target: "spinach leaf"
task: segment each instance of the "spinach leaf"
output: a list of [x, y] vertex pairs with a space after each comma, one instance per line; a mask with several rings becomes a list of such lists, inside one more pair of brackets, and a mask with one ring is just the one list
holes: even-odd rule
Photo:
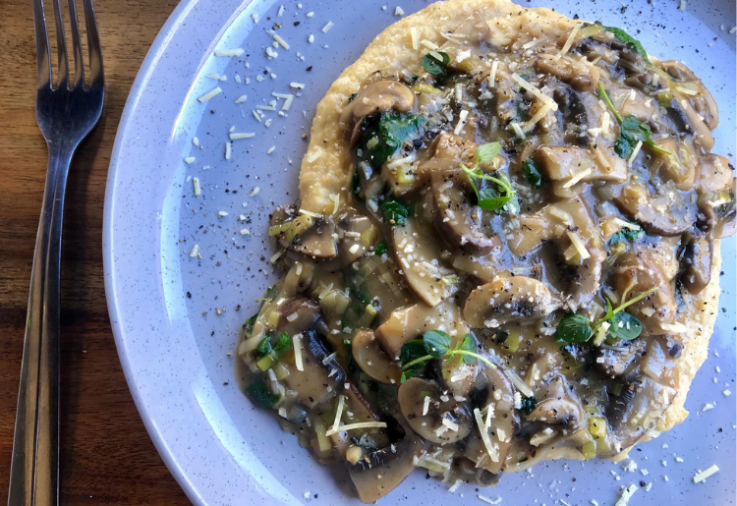
[[520, 410], [529, 413], [534, 410], [537, 405], [537, 401], [535, 397], [528, 397], [522, 398]]
[[375, 256], [379, 256], [383, 255], [386, 251], [388, 246], [386, 241], [381, 241], [375, 250]]
[[558, 325], [556, 333], [556, 337], [559, 342], [576, 343], [586, 342], [592, 337], [593, 333], [590, 320], [584, 316], [574, 313], [569, 313], [562, 318]]
[[[403, 367], [403, 371], [401, 383], [403, 383], [407, 378], [419, 375], [428, 363], [430, 356], [425, 360], [421, 360], [427, 356], [423, 340], [416, 339], [405, 343], [400, 353], [400, 361]], [[410, 366], [404, 367], [413, 362], [415, 363]]]
[[271, 393], [263, 380], [259, 378], [249, 385], [246, 390], [246, 393], [257, 406], [263, 409], [270, 409], [275, 403], [279, 401], [279, 397]]
[[271, 336], [271, 332], [265, 336], [261, 341], [258, 346], [256, 350], [256, 357], [257, 359], [272, 353], [273, 349], [270, 340]]
[[522, 171], [523, 176], [526, 181], [534, 188], [542, 188], [545, 184], [545, 180], [540, 172], [537, 167], [534, 160], [531, 158], [529, 158], [523, 162]]
[[385, 219], [389, 224], [401, 226], [405, 225], [407, 217], [411, 216], [411, 208], [400, 202], [394, 197], [389, 197], [380, 205]]
[[273, 346], [273, 350], [277, 357], [281, 357], [285, 353], [293, 348], [293, 344], [292, 340], [287, 332], [282, 332], [280, 336], [277, 339]]
[[438, 60], [433, 54], [427, 53], [422, 59], [423, 68], [429, 73], [433, 75], [440, 75], [445, 74], [446, 68], [450, 62], [450, 57], [446, 52], [434, 51], [434, 53], [440, 56], [443, 60]]
[[383, 112], [368, 116], [363, 121], [361, 125], [362, 138], [360, 159], [367, 162], [375, 169], [379, 169], [386, 161], [390, 157], [395, 154], [406, 140], [419, 134], [420, 128], [426, 121], [425, 117], [392, 112]]
[[643, 228], [635, 229], [624, 227], [617, 232], [609, 239], [609, 246], [618, 242], [634, 241], [639, 238], [645, 235]]

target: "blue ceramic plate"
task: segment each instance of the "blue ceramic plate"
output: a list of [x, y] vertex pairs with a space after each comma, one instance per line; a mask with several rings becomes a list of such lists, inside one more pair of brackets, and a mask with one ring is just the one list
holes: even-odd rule
[[[265, 234], [269, 212], [277, 205], [295, 200], [299, 164], [307, 145], [301, 136], [308, 131], [316, 105], [336, 77], [380, 31], [398, 19], [394, 5], [376, 1], [306, 0], [273, 0], [183, 0], [153, 43], [131, 92], [116, 139], [106, 191], [104, 239], [105, 282], [111, 320], [121, 360], [138, 409], [160, 454], [195, 505], [343, 505], [359, 503], [346, 476], [340, 469], [320, 466], [291, 436], [282, 432], [271, 416], [254, 408], [234, 383], [234, 349], [239, 327], [254, 308], [254, 301], [275, 278], [268, 260], [274, 251]], [[497, 488], [480, 490], [463, 485], [452, 496], [445, 485], [416, 472], [382, 504], [433, 505], [479, 504], [478, 493], [506, 505], [613, 504], [625, 484], [651, 484], [651, 491], [637, 490], [629, 505], [726, 505], [735, 503], [735, 401], [722, 392], [735, 390], [735, 240], [725, 240], [720, 312], [707, 361], [695, 379], [686, 405], [692, 415], [681, 426], [632, 452], [637, 468], [633, 473], [607, 461], [547, 463], [532, 472], [505, 476]], [[735, 36], [727, 34], [736, 19], [734, 0], [689, 0], [681, 11], [678, 0], [534, 1], [524, 6], [548, 5], [566, 14], [626, 28], [655, 56], [681, 59], [705, 80], [721, 107], [721, 124], [716, 133], [716, 151], [735, 161]], [[285, 117], [267, 110], [259, 123], [251, 111], [278, 99], [271, 92], [296, 95]], [[230, 160], [223, 156], [230, 127], [256, 136], [235, 142]], [[716, 463], [722, 470], [700, 485], [692, 483], [693, 474]], [[290, 50], [273, 46], [268, 30], [277, 22]], [[428, 5], [425, 0], [401, 0], [405, 16]], [[244, 48], [238, 57], [214, 57], [214, 49]], [[218, 86], [223, 92], [203, 104], [197, 99]], [[194, 197], [193, 177], [200, 179], [201, 197]], [[301, 92], [289, 87], [291, 81], [306, 84]], [[279, 54], [268, 60], [266, 47]], [[197, 243], [200, 255], [189, 255]], [[708, 402], [715, 408], [701, 412]]]

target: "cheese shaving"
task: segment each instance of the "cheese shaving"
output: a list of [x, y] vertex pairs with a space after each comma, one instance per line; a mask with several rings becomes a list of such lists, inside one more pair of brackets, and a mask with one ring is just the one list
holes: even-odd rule
[[526, 133], [531, 131], [535, 126], [552, 108], [551, 104], [545, 103], [532, 118], [525, 123], [522, 129]]
[[443, 426], [445, 426], [446, 427], [452, 431], [457, 432], [459, 428], [458, 424], [452, 421], [447, 418], [443, 418], [441, 422]]
[[567, 234], [572, 244], [579, 254], [583, 260], [590, 258], [590, 254], [586, 248], [585, 245], [577, 233], [569, 231], [566, 231]]
[[215, 50], [213, 54], [217, 57], [237, 57], [242, 55], [245, 49], [239, 48], [235, 48], [233, 49]]
[[410, 30], [411, 39], [412, 43], [412, 47], [415, 51], [419, 49], [419, 35], [417, 30], [415, 27], [411, 27]]
[[209, 100], [222, 92], [222, 89], [218, 86], [209, 92], [205, 94], [198, 98], [199, 103], [203, 103]]
[[575, 40], [575, 36], [576, 36], [581, 27], [581, 23], [577, 23], [571, 31], [570, 35], [561, 49], [557, 55], [559, 57], [565, 55], [570, 49], [572, 45]]
[[454, 135], [459, 135], [461, 131], [465, 126], [469, 112], [469, 111], [464, 109], [460, 112], [459, 116], [459, 120], [454, 130]]
[[489, 456], [493, 462], [499, 462], [499, 454], [493, 446], [488, 434], [488, 431], [484, 424], [480, 410], [478, 408], [474, 408], [473, 412], [479, 432], [486, 450]]
[[431, 400], [430, 396], [425, 396], [424, 401], [422, 415], [425, 416], [428, 414]]
[[255, 136], [255, 133], [234, 133], [236, 132], [229, 134], [230, 139], [233, 140], [237, 140], [251, 138]]
[[323, 152], [321, 149], [317, 148], [315, 151], [306, 158], [307, 163], [311, 163], [313, 162], [322, 156]]
[[526, 136], [523, 130], [518, 122], [514, 121], [510, 123], [510, 127], [514, 132], [517, 137], [521, 140], [522, 140], [526, 139]]
[[343, 432], [348, 431], [361, 429], [378, 428], [386, 428], [387, 424], [384, 422], [359, 422], [342, 426], [337, 429], [331, 429], [326, 432], [326, 436], [330, 436], [339, 432]]
[[676, 333], [683, 333], [688, 331], [688, 327], [683, 324], [679, 323], [671, 324], [665, 323], [661, 323], [661, 328], [669, 332]]
[[620, 498], [616, 501], [615, 506], [627, 506], [630, 499], [638, 489], [637, 485], [632, 484], [621, 490]]
[[640, 230], [641, 228], [640, 226], [634, 223], [631, 223], [626, 221], [619, 218], [615, 218], [611, 221], [617, 225], [621, 228], [627, 228], [633, 230]]
[[[429, 49], [432, 51], [438, 50], [439, 46], [433, 42], [426, 39], [420, 40], [420, 44]], [[441, 56], [440, 61], [442, 61], [442, 57]]]
[[640, 151], [642, 146], [642, 141], [638, 141], [632, 153], [627, 162], [628, 165], [631, 166], [636, 157]]
[[593, 172], [592, 168], [588, 168], [577, 173], [568, 181], [561, 186], [565, 189], [570, 188], [592, 173]]
[[517, 74], [512, 74], [511, 79], [517, 84], [524, 89], [528, 91], [545, 103], [551, 105], [552, 110], [557, 111], [558, 107], [557, 103], [550, 97], [546, 95], [540, 90], [536, 87], [529, 83]]
[[534, 397], [534, 393], [530, 387], [519, 377], [516, 372], [511, 369], [506, 369], [505, 367], [504, 371], [517, 390], [526, 397]]
[[443, 62], [444, 60], [441, 54], [435, 51], [430, 51], [428, 54], [440, 62]]
[[489, 78], [489, 86], [493, 88], [496, 78], [496, 73], [498, 68], [499, 62], [495, 60], [495, 61], [492, 62], [491, 68], [491, 72]]
[[335, 417], [331, 430], [335, 430], [339, 427], [341, 420], [342, 415], [345, 404], [345, 396], [340, 395]]
[[301, 342], [301, 337], [302, 337], [301, 333], [297, 333], [292, 338], [294, 350], [295, 362], [297, 370], [301, 372], [304, 371], [302, 355]]
[[200, 196], [201, 194], [201, 188], [200, 181], [198, 177], [193, 177], [192, 180], [193, 187], [193, 191], [195, 196]]
[[700, 483], [705, 481], [706, 479], [715, 474], [719, 471], [718, 465], [713, 465], [704, 471], [697, 472], [692, 479], [694, 483]]

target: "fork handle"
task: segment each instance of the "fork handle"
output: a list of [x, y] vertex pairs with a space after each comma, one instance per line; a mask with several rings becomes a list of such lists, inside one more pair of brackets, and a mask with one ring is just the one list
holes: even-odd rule
[[59, 431], [60, 339], [59, 335], [61, 238], [65, 187], [74, 146], [49, 145], [49, 159], [42, 206], [33, 259], [28, 305], [11, 467], [8, 506], [57, 506], [59, 502]]

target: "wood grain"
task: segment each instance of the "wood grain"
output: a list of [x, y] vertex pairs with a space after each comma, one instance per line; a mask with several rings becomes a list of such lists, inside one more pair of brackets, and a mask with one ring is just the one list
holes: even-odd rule
[[[178, 0], [95, 0], [98, 24], [102, 40], [107, 89], [102, 121], [78, 151], [71, 168], [66, 201], [62, 263], [62, 393], [62, 434], [61, 467], [62, 505], [171, 505], [190, 504], [160, 458], [146, 432], [131, 397], [117, 355], [107, 313], [103, 283], [101, 233], [104, 189], [113, 141], [127, 95], [144, 56], [163, 23], [176, 5]], [[44, 181], [47, 157], [46, 146], [36, 124], [34, 109], [35, 50], [31, 4], [29, 0], [3, 0], [0, 18], [0, 172], [0, 370], [0, 504], [6, 504], [14, 422], [31, 264]]]

